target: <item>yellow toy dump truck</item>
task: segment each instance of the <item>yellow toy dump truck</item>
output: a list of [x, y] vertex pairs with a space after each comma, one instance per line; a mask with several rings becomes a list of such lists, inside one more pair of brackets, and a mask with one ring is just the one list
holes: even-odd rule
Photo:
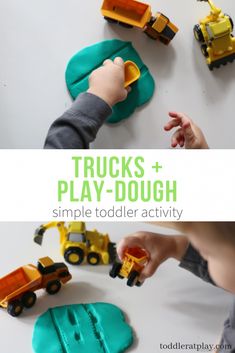
[[141, 286], [143, 283], [139, 281], [139, 277], [142, 271], [147, 263], [149, 259], [149, 257], [145, 250], [144, 250], [140, 248], [130, 248], [125, 251], [125, 252], [123, 260], [123, 263], [117, 263], [119, 262], [114, 263], [112, 268], [109, 274], [112, 278], [116, 278], [117, 276], [122, 279], [127, 277], [127, 285], [131, 287], [136, 285], [137, 286]]
[[65, 263], [55, 263], [48, 257], [46, 257], [39, 259], [37, 267], [30, 264], [21, 267], [0, 279], [0, 307], [6, 308], [9, 314], [14, 317], [19, 316], [22, 312], [24, 308], [30, 308], [36, 303], [36, 296], [35, 291], [40, 289], [45, 288], [48, 293], [52, 295], [57, 293], [61, 287], [61, 283], [65, 284], [67, 282], [72, 278]]
[[34, 241], [40, 245], [42, 244], [44, 234], [46, 230], [50, 228], [57, 227], [60, 234], [60, 247], [61, 253], [64, 257], [67, 262], [73, 265], [79, 265], [86, 259], [89, 264], [93, 265], [97, 265], [101, 263], [106, 264], [113, 263], [116, 257], [116, 252], [115, 243], [110, 242], [108, 234], [99, 233], [96, 229], [91, 231], [86, 230], [86, 226], [84, 222], [74, 222], [68, 223], [67, 227], [64, 222], [50, 222], [42, 225], [36, 230], [34, 237]]
[[114, 23], [118, 23], [123, 26], [128, 28], [137, 27], [141, 29], [151, 38], [155, 40], [157, 39], [166, 45], [170, 43], [173, 38], [178, 31], [178, 28], [165, 16], [159, 12], [157, 13], [155, 17], [152, 15], [151, 6], [142, 2], [133, 0], [104, 0], [102, 5], [101, 12], [105, 19], [109, 22]]
[[224, 14], [220, 8], [217, 8], [211, 0], [197, 0], [200, 1], [206, 1], [210, 5], [211, 11], [209, 15], [200, 21], [200, 23], [194, 26], [194, 35], [197, 41], [201, 43], [201, 50], [206, 59], [209, 69], [212, 70], [235, 60], [235, 39], [232, 34], [233, 30], [233, 22], [230, 16]]

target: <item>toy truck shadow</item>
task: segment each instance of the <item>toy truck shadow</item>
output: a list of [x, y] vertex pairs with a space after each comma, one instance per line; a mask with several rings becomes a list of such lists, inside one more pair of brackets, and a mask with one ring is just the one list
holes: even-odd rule
[[31, 308], [35, 303], [37, 298], [35, 292], [35, 291], [44, 288], [50, 296], [58, 293], [61, 288], [61, 284], [67, 283], [72, 277], [68, 270], [67, 266], [63, 263], [55, 263], [48, 257], [39, 259], [37, 267], [31, 264], [23, 266], [17, 269], [4, 277], [0, 279], [0, 306], [6, 309], [11, 316], [16, 317], [20, 315], [24, 308]]

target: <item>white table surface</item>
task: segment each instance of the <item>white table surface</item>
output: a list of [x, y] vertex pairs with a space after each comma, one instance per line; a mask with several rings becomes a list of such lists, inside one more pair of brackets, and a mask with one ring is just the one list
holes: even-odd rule
[[[31, 353], [31, 339], [34, 323], [37, 317], [50, 307], [59, 306], [65, 304], [101, 302], [113, 303], [120, 307], [125, 313], [135, 333], [135, 343], [129, 351], [139, 353], [159, 353], [164, 351], [159, 348], [160, 344], [174, 342], [197, 344], [202, 342], [212, 344], [218, 341], [223, 326], [223, 322], [228, 313], [228, 308], [231, 301], [231, 296], [223, 291], [203, 282], [192, 274], [178, 267], [176, 261], [171, 260], [163, 264], [155, 276], [140, 288], [128, 288], [124, 281], [111, 279], [108, 275], [109, 266], [103, 266], [93, 267], [88, 265], [75, 267], [69, 266], [74, 279], [63, 287], [60, 293], [54, 296], [48, 296], [43, 290], [37, 291], [38, 301], [34, 307], [26, 311], [18, 318], [10, 317], [5, 310], [0, 309], [1, 353]], [[32, 241], [35, 228], [40, 224], [34, 223], [0, 223], [1, 245], [0, 268], [0, 277], [22, 265], [29, 263], [36, 263], [38, 258], [45, 256], [50, 256], [56, 261], [63, 261], [63, 257], [59, 253], [59, 237], [56, 230], [50, 230], [45, 234], [43, 246], [39, 246]], [[118, 241], [122, 236], [138, 230], [160, 231], [162, 230], [150, 225], [125, 223], [116, 224], [112, 223], [102, 224], [87, 223], [87, 228], [92, 230], [95, 226], [100, 231], [109, 233], [113, 241]], [[181, 352], [178, 350], [165, 351], [168, 353], [173, 352]], [[193, 350], [189, 351], [193, 353], [197, 351]]]
[[[39, 0], [0, 0], [0, 40], [1, 44], [0, 67], [0, 148], [41, 148], [50, 124], [70, 106], [71, 101], [65, 85], [64, 75], [67, 62], [78, 51], [88, 45], [107, 39], [118, 38], [132, 42], [155, 77], [157, 87], [155, 95], [151, 102], [139, 110], [128, 120], [117, 126], [103, 126], [93, 147], [98, 148], [170, 148], [170, 136], [163, 131], [163, 126], [168, 118], [166, 113], [170, 110], [183, 111], [193, 118], [203, 130], [212, 148], [234, 148], [234, 102], [235, 84], [234, 80], [235, 62], [211, 73], [207, 67], [198, 44], [194, 39], [192, 30], [195, 23], [210, 12], [208, 4], [190, 0], [172, 1], [168, 0], [148, 1], [152, 6], [153, 12], [160, 11], [166, 14], [181, 29], [169, 47], [149, 39], [137, 29], [129, 30], [114, 25], [110, 26], [103, 19], [99, 11], [102, 0]], [[235, 19], [235, 2], [231, 0], [216, 0], [216, 3]]]

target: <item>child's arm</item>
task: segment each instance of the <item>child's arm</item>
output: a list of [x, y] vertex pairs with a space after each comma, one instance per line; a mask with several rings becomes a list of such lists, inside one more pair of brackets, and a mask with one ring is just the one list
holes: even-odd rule
[[[165, 227], [174, 229], [186, 235], [193, 247], [197, 252], [198, 256], [205, 261], [205, 269], [209, 272], [209, 276], [216, 285], [227, 290], [235, 294], [235, 278], [233, 269], [235, 268], [235, 222], [151, 222], [151, 223]], [[189, 270], [190, 263], [186, 266]], [[203, 273], [204, 271], [200, 269], [200, 273]], [[196, 261], [196, 266], [198, 262]]]
[[170, 131], [175, 128], [177, 128], [173, 134], [171, 138], [171, 146], [174, 148], [178, 146], [183, 147], [187, 149], [208, 149], [209, 147], [203, 134], [200, 128], [188, 117], [184, 114], [175, 112], [169, 112], [170, 120], [164, 127], [165, 131]]
[[203, 280], [212, 284], [215, 285], [215, 284], [211, 277], [209, 273], [208, 267], [208, 263], [207, 262], [194, 247], [190, 244], [189, 245], [186, 252], [182, 258], [181, 259], [179, 266], [191, 272], [198, 277], [199, 277]]
[[67, 111], [51, 125], [45, 143], [44, 148], [49, 149], [82, 149], [89, 148], [89, 144], [94, 141], [100, 128], [108, 117], [112, 112], [112, 106], [126, 99], [128, 92], [124, 87], [124, 61], [120, 58], [116, 58], [114, 62], [110, 60], [106, 60], [103, 65], [92, 73], [89, 79], [89, 88], [87, 92], [79, 95], [69, 110]]

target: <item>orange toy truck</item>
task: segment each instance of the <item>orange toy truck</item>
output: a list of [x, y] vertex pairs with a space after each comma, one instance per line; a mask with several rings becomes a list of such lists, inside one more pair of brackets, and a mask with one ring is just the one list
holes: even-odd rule
[[114, 264], [110, 272], [110, 276], [115, 279], [117, 276], [122, 279], [127, 277], [127, 285], [131, 287], [137, 285], [135, 286], [140, 286], [143, 284], [139, 281], [139, 277], [142, 271], [147, 263], [149, 258], [148, 255], [144, 249], [138, 248], [130, 248], [125, 251], [123, 262], [124, 263], [117, 263], [119, 262], [114, 263]]
[[68, 270], [67, 266], [63, 263], [55, 263], [48, 257], [43, 258], [39, 259], [37, 267], [31, 264], [23, 266], [17, 269], [4, 277], [0, 279], [0, 307], [6, 308], [9, 314], [14, 317], [19, 316], [22, 312], [24, 307], [26, 308], [30, 308], [36, 303], [36, 296], [35, 291], [44, 287], [48, 293], [52, 295], [57, 293], [61, 287], [61, 283], [66, 284], [72, 277]]
[[152, 15], [151, 6], [142, 2], [133, 0], [104, 0], [102, 5], [101, 12], [104, 17], [108, 22], [113, 23], [118, 23], [123, 26], [129, 28], [136, 27], [140, 28], [151, 38], [155, 40], [157, 39], [163, 43], [167, 45], [171, 42], [175, 35], [178, 31], [178, 29], [166, 16], [159, 12], [157, 13], [155, 17]]

